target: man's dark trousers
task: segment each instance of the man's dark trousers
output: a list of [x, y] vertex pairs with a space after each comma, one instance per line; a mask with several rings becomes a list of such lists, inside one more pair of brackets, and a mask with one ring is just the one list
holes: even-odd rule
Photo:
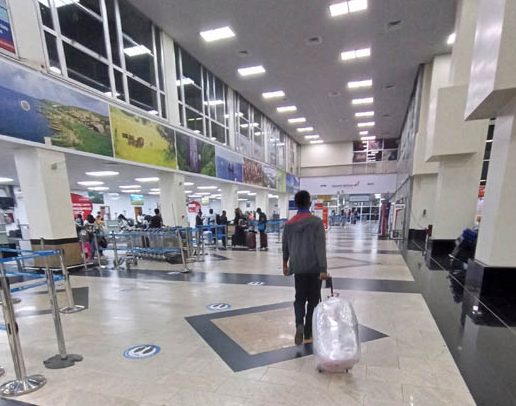
[[304, 325], [304, 334], [305, 338], [312, 338], [312, 320], [313, 312], [320, 300], [321, 296], [321, 282], [319, 273], [307, 273], [305, 274], [295, 274], [295, 290], [296, 290], [294, 306], [295, 310], [296, 326]]

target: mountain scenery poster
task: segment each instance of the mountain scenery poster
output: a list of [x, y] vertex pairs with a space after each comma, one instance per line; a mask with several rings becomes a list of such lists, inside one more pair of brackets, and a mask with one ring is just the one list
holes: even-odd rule
[[216, 177], [215, 156], [215, 146], [192, 137], [178, 132], [176, 135], [177, 155], [179, 169], [187, 172], [191, 172]]

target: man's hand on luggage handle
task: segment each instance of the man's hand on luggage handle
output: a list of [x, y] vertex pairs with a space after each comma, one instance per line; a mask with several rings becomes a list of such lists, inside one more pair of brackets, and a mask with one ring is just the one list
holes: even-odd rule
[[288, 261], [284, 261], [283, 264], [283, 272], [284, 276], [288, 276], [289, 274]]
[[320, 272], [320, 279], [322, 280], [326, 280], [331, 278], [331, 275], [326, 272], [322, 272], [321, 274]]

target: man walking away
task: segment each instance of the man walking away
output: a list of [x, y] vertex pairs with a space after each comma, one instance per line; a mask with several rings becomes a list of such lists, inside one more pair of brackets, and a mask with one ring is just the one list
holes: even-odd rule
[[295, 300], [294, 305], [296, 322], [295, 345], [302, 344], [304, 336], [305, 342], [311, 342], [312, 336], [312, 318], [314, 309], [320, 300], [321, 292], [321, 281], [327, 277], [326, 242], [324, 226], [321, 219], [310, 214], [311, 197], [307, 191], [300, 191], [295, 196], [295, 203], [298, 210], [298, 214], [286, 223], [283, 234], [283, 272], [285, 276], [295, 274]]
[[222, 210], [222, 215], [218, 217], [218, 222], [216, 223], [220, 226], [224, 226], [219, 228], [218, 233], [221, 237], [224, 249], [228, 248], [227, 247], [227, 237], [226, 239], [228, 221], [227, 216], [226, 210]]
[[260, 249], [262, 250], [266, 250], [268, 246], [267, 241], [267, 236], [266, 232], [267, 224], [267, 218], [266, 214], [262, 212], [261, 208], [257, 208], [258, 220], [258, 230], [260, 234]]
[[156, 229], [162, 228], [163, 224], [163, 221], [159, 209], [154, 209], [154, 211], [155, 215], [151, 217], [149, 224], [149, 228]]

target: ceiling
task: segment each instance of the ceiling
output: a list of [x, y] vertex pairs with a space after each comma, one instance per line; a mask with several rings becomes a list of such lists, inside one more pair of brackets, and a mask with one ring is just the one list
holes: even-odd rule
[[[373, 96], [376, 127], [369, 132], [381, 138], [398, 138], [410, 97], [419, 64], [431, 61], [434, 55], [451, 52], [445, 41], [453, 29], [457, 0], [369, 0], [369, 10], [333, 18], [329, 16], [328, 5], [340, 0], [129, 0], [160, 26], [204, 65], [264, 112], [300, 142], [305, 141], [287, 121], [288, 117], [303, 116], [307, 118], [306, 126], [312, 126], [325, 142], [358, 140], [359, 136], [354, 115], [356, 111], [373, 110], [369, 108], [358, 109], [351, 106], [351, 98]], [[199, 35], [200, 31], [227, 26], [231, 26], [237, 37], [206, 44]], [[371, 47], [372, 57], [350, 62], [340, 62], [340, 51]], [[266, 74], [248, 78], [238, 77], [237, 68], [260, 64], [266, 68]], [[373, 89], [348, 91], [347, 82], [373, 78]], [[279, 89], [286, 91], [286, 100], [265, 101], [260, 94]], [[295, 103], [299, 112], [291, 115], [277, 114], [275, 107]], [[307, 45], [307, 38], [320, 37], [323, 42], [318, 45]], [[241, 51], [248, 51], [248, 56], [242, 56]], [[329, 96], [337, 91], [338, 97]]]

